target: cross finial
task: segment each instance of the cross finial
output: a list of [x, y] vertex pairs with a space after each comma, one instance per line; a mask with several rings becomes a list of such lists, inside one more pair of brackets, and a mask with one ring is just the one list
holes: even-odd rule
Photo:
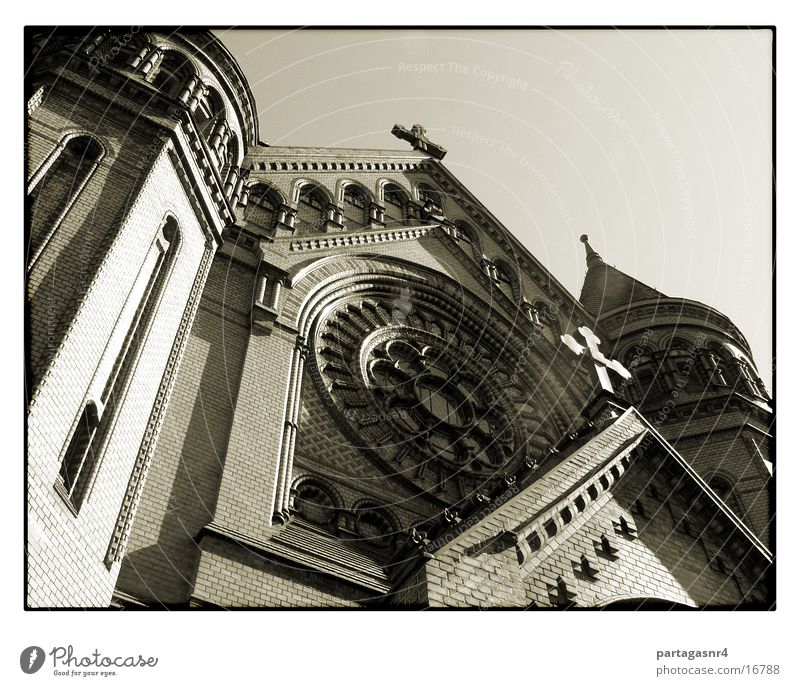
[[415, 150], [419, 150], [429, 155], [435, 159], [442, 160], [448, 151], [443, 147], [430, 141], [427, 136], [427, 130], [420, 124], [413, 125], [410, 131], [401, 125], [395, 124], [391, 132], [397, 137], [410, 143]]
[[596, 373], [603, 389], [610, 392], [615, 392], [608, 373], [609, 368], [625, 379], [631, 379], [631, 374], [619, 361], [606, 358], [599, 350], [600, 339], [586, 326], [578, 327], [578, 332], [585, 340], [586, 346], [580, 345], [573, 336], [566, 334], [561, 336], [562, 342], [577, 355], [582, 356], [587, 353], [594, 365]]

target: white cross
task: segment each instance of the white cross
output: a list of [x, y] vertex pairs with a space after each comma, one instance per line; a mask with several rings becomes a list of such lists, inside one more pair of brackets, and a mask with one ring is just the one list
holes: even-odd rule
[[586, 346], [580, 345], [572, 335], [567, 334], [561, 335], [561, 341], [577, 355], [582, 355], [588, 352], [594, 364], [597, 375], [604, 390], [615, 392], [607, 370], [611, 369], [625, 379], [631, 379], [631, 373], [617, 360], [610, 360], [601, 353], [598, 347], [601, 341], [587, 326], [578, 327], [578, 333], [586, 340]]

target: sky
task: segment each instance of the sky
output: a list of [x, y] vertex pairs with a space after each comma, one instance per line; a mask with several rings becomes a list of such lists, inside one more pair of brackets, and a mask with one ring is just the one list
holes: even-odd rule
[[772, 372], [772, 33], [765, 30], [259, 30], [237, 29], [216, 32], [238, 60], [257, 99], [262, 142], [281, 145], [409, 149], [389, 133], [394, 124], [426, 126], [429, 138], [449, 149], [444, 163], [576, 298], [585, 274], [585, 253], [578, 237], [585, 232], [604, 260], [667, 295], [701, 301], [726, 314], [748, 338], [760, 374], [770, 389]]

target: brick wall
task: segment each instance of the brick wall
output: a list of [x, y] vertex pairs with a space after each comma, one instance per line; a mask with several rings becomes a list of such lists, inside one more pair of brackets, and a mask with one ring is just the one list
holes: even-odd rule
[[[523, 530], [535, 513], [560, 509], [559, 495], [569, 492], [592, 464], [598, 465], [641, 428], [634, 419], [605, 432], [501, 508], [436, 553], [426, 565], [427, 593], [431, 607], [501, 606], [532, 607], [559, 607], [571, 604], [595, 607], [624, 600], [655, 599], [687, 606], [717, 605], [731, 607], [752, 600], [751, 583], [737, 566], [741, 562], [720, 549], [721, 540], [707, 530], [707, 521], [693, 514], [660, 472], [642, 458], [637, 458], [615, 483], [592, 499], [581, 489], [587, 506], [565, 523], [555, 517], [557, 529], [522, 561], [519, 550], [511, 545], [498, 552], [488, 544], [503, 530]], [[630, 534], [623, 531], [619, 524], [621, 515], [630, 523]], [[608, 539], [611, 549], [604, 553], [601, 536]], [[589, 562], [585, 572], [581, 565], [581, 555]], [[659, 495], [650, 495], [654, 486]]]
[[375, 594], [299, 568], [295, 565], [266, 557], [237, 546], [205, 537], [203, 542], [193, 597], [193, 600], [228, 607], [358, 607]]
[[[126, 213], [120, 217], [115, 210], [105, 215], [104, 196], [108, 195], [111, 208], [124, 206], [133, 185], [112, 178], [96, 193], [87, 187], [86, 200], [99, 204], [99, 215], [93, 212], [88, 236], [100, 241], [99, 234], [113, 230], [113, 238], [96, 271], [87, 275], [79, 263], [60, 260], [58, 281], [32, 279], [32, 287], [58, 290], [56, 312], [73, 312], [57, 348], [30, 403], [28, 425], [29, 605], [34, 606], [104, 606], [109, 603], [118, 570], [116, 565], [107, 570], [103, 562], [131, 472], [175, 336], [207, 242], [165, 151], [154, 160], [151, 173], [143, 183]], [[122, 402], [117, 404], [114, 428], [104, 448], [90, 492], [77, 517], [72, 514], [53, 488], [58, 477], [60, 457], [89, 395], [104, 386], [110, 360], [115, 360], [136, 308], [126, 307], [129, 299], [141, 292], [133, 285], [168, 211], [177, 218], [181, 233], [181, 247], [167, 285], [168, 296], [161, 301]], [[42, 350], [42, 331], [32, 326], [32, 350]], [[34, 116], [51, 125], [58, 121], [48, 121], [50, 102], [38, 108]], [[68, 216], [62, 230], [74, 231], [80, 222]], [[89, 210], [75, 206], [72, 211], [84, 216]], [[62, 111], [68, 111], [64, 103], [51, 103]]]
[[228, 436], [236, 402], [242, 363], [249, 335], [248, 309], [251, 298], [247, 285], [247, 271], [218, 255], [211, 270], [144, 490], [120, 575], [118, 587], [130, 593], [168, 603], [185, 601], [189, 595], [199, 552], [193, 538], [202, 526], [211, 521], [216, 505], [217, 493], [228, 447]]

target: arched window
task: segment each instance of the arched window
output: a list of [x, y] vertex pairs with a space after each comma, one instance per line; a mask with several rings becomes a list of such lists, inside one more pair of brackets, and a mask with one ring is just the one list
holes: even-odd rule
[[251, 186], [247, 205], [244, 211], [244, 217], [247, 227], [269, 235], [274, 234], [278, 211], [282, 203], [279, 195], [272, 187], [259, 183]]
[[103, 149], [99, 142], [90, 136], [83, 135], [70, 138], [52, 154], [47, 169], [38, 179], [28, 195], [31, 210], [29, 258], [30, 267], [35, 262], [62, 222], [80, 193], [97, 167], [103, 154]]
[[757, 396], [761, 396], [762, 394], [756, 381], [757, 377], [746, 360], [731, 355], [725, 363], [725, 375], [728, 383], [734, 391], [743, 394]]
[[706, 380], [700, 350], [683, 339], [675, 339], [670, 344], [667, 356], [667, 365], [665, 376], [670, 380], [671, 390], [703, 391], [706, 387]]
[[195, 69], [189, 58], [176, 51], [168, 50], [164, 54], [153, 78], [152, 83], [167, 96], [177, 99], [188, 86], [195, 75]]
[[722, 386], [731, 386], [736, 375], [732, 374], [731, 364], [733, 357], [730, 351], [726, 348], [718, 343], [713, 342], [708, 345], [707, 352], [708, 367], [710, 368], [712, 381], [715, 385]]
[[469, 224], [462, 220], [456, 220], [454, 223], [458, 232], [457, 237], [459, 241], [459, 245], [479, 263], [482, 261], [483, 255], [480, 239], [477, 231]]
[[557, 315], [555, 306], [540, 300], [538, 300], [533, 303], [531, 310], [534, 323], [547, 327], [551, 327], [557, 330], [559, 329], [559, 320]]
[[350, 229], [362, 229], [368, 226], [369, 222], [369, 206], [370, 202], [366, 192], [356, 185], [350, 184], [344, 190], [343, 202], [344, 204], [344, 227]]
[[660, 398], [664, 390], [660, 378], [661, 371], [659, 363], [653, 350], [645, 347], [630, 350], [623, 360], [623, 363], [633, 376], [632, 381], [627, 384], [633, 402], [643, 402], [649, 399], [656, 401]]
[[514, 302], [518, 302], [519, 290], [519, 286], [516, 274], [511, 267], [503, 259], [495, 259], [493, 273], [495, 276], [495, 281], [506, 296]]
[[206, 93], [199, 101], [194, 113], [197, 129], [204, 137], [208, 141], [214, 132], [214, 128], [224, 120], [226, 111], [223, 99], [215, 89], [208, 87]]
[[442, 194], [426, 184], [420, 184], [418, 187], [418, 193], [420, 199], [426, 207], [427, 211], [431, 211], [439, 214], [443, 213], [444, 207], [442, 196]]
[[75, 507], [74, 498], [77, 492], [82, 473], [88, 473], [91, 465], [94, 461], [96, 447], [92, 444], [99, 422], [96, 404], [90, 401], [84, 408], [79, 418], [70, 441], [63, 456], [59, 473], [60, 481], [56, 486], [61, 486], [69, 502]]
[[333, 492], [325, 484], [313, 479], [307, 479], [298, 484], [295, 491], [293, 506], [297, 514], [300, 518], [317, 526], [330, 530], [336, 530], [337, 504], [337, 499]]
[[134, 312], [125, 337], [104, 386], [101, 397], [102, 414], [98, 417], [97, 405], [92, 401], [84, 407], [62, 456], [58, 479], [55, 485], [75, 514], [79, 512], [88, 495], [99, 466], [109, 429], [119, 411], [156, 314], [159, 303], [162, 299], [180, 247], [180, 232], [174, 219], [168, 217], [155, 240], [140, 277], [144, 279], [142, 293]]
[[307, 184], [301, 188], [298, 204], [297, 215], [295, 221], [295, 225], [298, 231], [302, 232], [313, 233], [324, 231], [325, 223], [325, 208], [327, 204], [326, 198], [322, 190], [312, 184]]
[[392, 184], [387, 184], [384, 188], [384, 204], [385, 210], [384, 221], [387, 227], [392, 228], [407, 223], [409, 198], [407, 194], [399, 186]]

